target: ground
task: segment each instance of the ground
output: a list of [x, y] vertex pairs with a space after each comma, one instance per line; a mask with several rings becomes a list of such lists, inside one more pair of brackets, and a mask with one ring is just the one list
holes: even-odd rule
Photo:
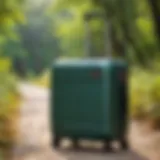
[[[28, 84], [20, 84], [19, 88], [22, 95], [21, 113], [20, 120], [20, 124], [19, 128], [20, 132], [18, 145], [15, 147], [14, 151], [15, 159], [18, 160], [48, 160], [46, 159], [53, 160], [93, 160], [144, 160], [136, 155], [138, 154], [151, 160], [159, 160], [160, 158], [158, 151], [160, 151], [160, 134], [159, 132], [151, 134], [141, 125], [135, 122], [131, 122], [129, 131], [128, 136], [129, 134], [130, 146], [133, 151], [119, 152], [113, 154], [109, 153], [105, 153], [98, 149], [90, 150], [82, 150], [77, 152], [70, 150], [62, 149], [57, 151], [52, 148], [50, 144], [51, 134], [49, 124], [49, 90]], [[89, 145], [98, 147], [99, 144], [93, 142], [89, 142]], [[67, 145], [67, 142], [64, 142], [64, 145]]]

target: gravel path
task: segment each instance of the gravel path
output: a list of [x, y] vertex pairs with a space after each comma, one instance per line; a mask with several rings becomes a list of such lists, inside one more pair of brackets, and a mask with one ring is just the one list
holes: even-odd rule
[[[62, 149], [58, 151], [54, 150], [50, 145], [50, 138], [51, 136], [49, 128], [48, 110], [49, 108], [49, 91], [46, 89], [38, 87], [28, 84], [21, 84], [19, 88], [21, 93], [23, 97], [21, 110], [20, 131], [20, 141], [16, 151], [16, 160], [142, 160], [137, 155], [130, 151], [126, 152], [109, 153], [103, 153], [102, 151], [98, 149], [88, 150], [75, 151], [73, 152], [72, 150]], [[136, 140], [130, 143], [132, 144], [133, 148], [138, 150], [137, 145], [139, 145], [139, 140], [138, 138], [136, 142]], [[94, 146], [98, 147], [98, 144], [94, 143], [89, 143], [89, 145]], [[133, 132], [134, 133], [130, 135], [136, 134], [138, 134]], [[66, 144], [64, 141], [64, 145]]]

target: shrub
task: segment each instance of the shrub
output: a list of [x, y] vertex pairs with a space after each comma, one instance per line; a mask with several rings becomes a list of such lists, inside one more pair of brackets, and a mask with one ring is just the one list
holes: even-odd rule
[[19, 110], [19, 101], [20, 97], [18, 93], [18, 91], [16, 87], [16, 79], [12, 73], [11, 74], [10, 67], [11, 67], [8, 59], [4, 58], [0, 58], [0, 67], [1, 65], [0, 74], [0, 143], [4, 145], [10, 145], [14, 143], [15, 143], [16, 137], [16, 125], [17, 117]]
[[160, 128], [160, 78], [159, 74], [155, 73], [140, 71], [141, 70], [134, 72], [131, 73], [130, 80], [130, 112], [132, 117], [135, 118], [146, 119], [146, 118], [150, 121], [153, 128]]
[[144, 72], [140, 71], [135, 71], [137, 72], [131, 72], [129, 80], [129, 99], [130, 111], [131, 117], [136, 118], [143, 118], [145, 117], [147, 112], [148, 102], [149, 90], [148, 81], [146, 81], [146, 79], [151, 81], [151, 79], [149, 79], [148, 74]]

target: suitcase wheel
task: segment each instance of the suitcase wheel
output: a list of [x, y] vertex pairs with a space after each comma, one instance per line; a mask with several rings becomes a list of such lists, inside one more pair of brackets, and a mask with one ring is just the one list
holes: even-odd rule
[[60, 145], [61, 138], [56, 136], [55, 135], [53, 142], [53, 147], [58, 148]]
[[73, 148], [77, 150], [78, 149], [80, 148], [79, 144], [79, 140], [77, 139], [72, 139]]
[[127, 140], [126, 139], [122, 139], [121, 141], [120, 139], [120, 145], [123, 150], [128, 150], [129, 149], [129, 145]]
[[112, 141], [108, 139], [104, 141], [104, 148], [105, 152], [113, 152], [112, 143]]

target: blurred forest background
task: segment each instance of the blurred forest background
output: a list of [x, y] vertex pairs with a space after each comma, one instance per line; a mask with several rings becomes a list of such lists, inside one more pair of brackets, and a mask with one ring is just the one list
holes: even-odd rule
[[[132, 118], [140, 119], [145, 118], [150, 119], [151, 123], [154, 128], [160, 127], [160, 45], [160, 0], [72, 0], [1, 0], [0, 3], [0, 122], [2, 126], [12, 122], [16, 119], [20, 98], [17, 87], [20, 80], [31, 81], [38, 85], [49, 87], [49, 70], [52, 65], [54, 59], [58, 57], [85, 57], [85, 28], [83, 16], [86, 12], [96, 11], [109, 17], [112, 22], [112, 28], [111, 39], [113, 46], [113, 53], [114, 57], [124, 56], [130, 65], [129, 83], [130, 87], [129, 91], [131, 114]], [[92, 34], [92, 56], [107, 56], [104, 54], [105, 46], [104, 35], [105, 27], [102, 19], [94, 19], [89, 23]], [[4, 127], [0, 127], [4, 134], [0, 135], [0, 140], [2, 143], [11, 142], [8, 138], [13, 136], [13, 129]], [[7, 137], [5, 140], [4, 135]]]
[[[152, 4], [153, 2], [149, 0], [129, 0], [131, 1], [125, 0], [90, 0], [78, 2], [77, 0], [51, 0], [43, 1], [37, 0], [34, 2], [27, 0], [6, 0], [1, 2], [1, 23], [0, 50], [1, 56], [9, 57], [13, 65], [13, 69], [17, 74], [19, 76], [26, 77], [30, 74], [37, 75], [41, 73], [52, 64], [54, 58], [58, 56], [65, 57], [85, 57], [85, 52], [84, 48], [85, 40], [85, 28], [83, 16], [86, 12], [94, 11], [101, 12], [109, 16], [113, 24], [112, 42], [114, 50], [114, 54], [119, 55], [124, 55], [124, 43], [128, 53], [125, 55], [129, 62], [131, 67], [143, 67], [147, 69], [157, 69], [156, 65], [159, 61], [159, 43], [160, 39], [159, 18], [159, 4]], [[103, 35], [105, 27], [102, 20], [97, 18], [90, 23], [90, 27], [92, 32], [93, 43], [92, 48], [92, 56], [104, 56], [104, 42]]]

